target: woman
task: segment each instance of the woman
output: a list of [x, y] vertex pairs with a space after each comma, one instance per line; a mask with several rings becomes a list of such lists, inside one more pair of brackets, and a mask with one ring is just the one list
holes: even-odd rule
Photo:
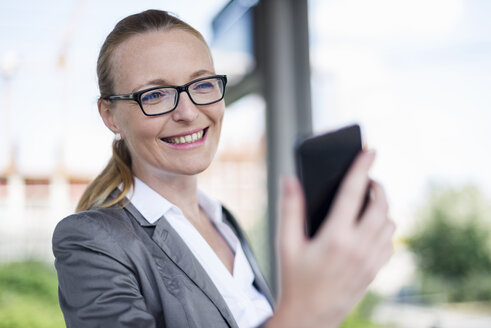
[[105, 124], [116, 136], [113, 146], [113, 155], [107, 166], [89, 186], [79, 202], [77, 213], [62, 220], [54, 231], [53, 246], [58, 274], [60, 304], [69, 327], [256, 327], [262, 325], [269, 327], [336, 327], [362, 295], [366, 287], [391, 253], [391, 237], [395, 226], [387, 219], [387, 204], [381, 187], [373, 181], [373, 196], [362, 220], [357, 222], [356, 214], [369, 181], [368, 170], [374, 159], [374, 153], [364, 153], [358, 157], [343, 184], [327, 223], [313, 240], [307, 240], [303, 233], [303, 195], [295, 178], [284, 178], [280, 210], [279, 249], [281, 276], [281, 291], [274, 313], [270, 293], [238, 225], [228, 211], [197, 189], [197, 175], [210, 165], [217, 148], [224, 111], [223, 97], [227, 80], [225, 76], [216, 74], [210, 52], [202, 36], [190, 26], [163, 11], [150, 10], [122, 19], [108, 36], [100, 51], [97, 67], [101, 96], [98, 102], [99, 112]]

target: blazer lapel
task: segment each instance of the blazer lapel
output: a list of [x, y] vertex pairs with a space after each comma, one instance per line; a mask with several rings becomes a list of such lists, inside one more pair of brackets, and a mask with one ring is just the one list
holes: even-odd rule
[[[142, 226], [155, 226], [155, 228], [152, 239], [165, 254], [197, 285], [217, 308], [228, 323], [230, 327], [238, 327], [233, 316], [223, 298], [206, 272], [179, 235], [172, 227], [167, 220], [163, 216], [157, 221], [156, 225], [150, 225], [130, 202], [126, 208]], [[163, 256], [157, 252], [152, 252], [155, 258]]]
[[224, 222], [230, 226], [235, 233], [238, 238], [240, 242], [245, 255], [254, 273], [255, 278], [254, 282], [259, 291], [264, 295], [269, 302], [273, 309], [274, 307], [274, 298], [272, 294], [271, 290], [265, 278], [262, 273], [244, 234], [242, 230], [232, 214], [222, 205], [222, 210], [225, 218]]

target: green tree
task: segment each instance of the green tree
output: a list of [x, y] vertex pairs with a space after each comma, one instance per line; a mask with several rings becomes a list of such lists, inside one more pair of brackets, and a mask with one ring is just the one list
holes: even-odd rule
[[55, 271], [52, 267], [40, 262], [21, 262], [17, 263], [8, 263], [0, 264], [0, 328], [21, 328], [25, 327], [36, 328], [52, 328], [65, 327], [63, 317], [58, 304], [57, 289], [58, 285]]
[[[490, 231], [491, 209], [482, 192], [476, 186], [469, 185], [459, 188], [449, 188], [434, 186], [430, 191], [427, 204], [420, 210], [420, 220], [413, 234], [408, 240], [408, 246], [414, 254], [420, 270], [427, 281], [435, 281], [439, 279], [448, 293], [451, 300], [469, 300], [469, 298], [491, 299], [491, 288], [488, 292], [481, 290], [479, 294], [470, 286], [469, 281], [483, 280], [491, 270]], [[490, 287], [491, 277], [484, 285]]]

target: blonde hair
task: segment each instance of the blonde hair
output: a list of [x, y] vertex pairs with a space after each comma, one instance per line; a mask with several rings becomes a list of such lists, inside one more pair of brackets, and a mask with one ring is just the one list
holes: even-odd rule
[[[112, 55], [117, 47], [132, 36], [153, 31], [168, 31], [172, 29], [179, 29], [191, 33], [206, 44], [202, 35], [188, 24], [165, 11], [157, 10], [149, 10], [129, 16], [119, 21], [107, 37], [101, 48], [97, 63], [97, 72], [100, 95], [99, 101], [113, 94], [114, 90], [113, 68], [111, 62]], [[131, 163], [131, 155], [124, 140], [114, 140], [112, 146], [112, 156], [104, 169], [89, 185], [80, 198], [76, 210], [78, 212], [96, 208], [105, 208], [117, 204], [124, 206], [123, 201], [135, 183]], [[115, 198], [108, 199], [108, 195], [121, 184], [121, 190]]]

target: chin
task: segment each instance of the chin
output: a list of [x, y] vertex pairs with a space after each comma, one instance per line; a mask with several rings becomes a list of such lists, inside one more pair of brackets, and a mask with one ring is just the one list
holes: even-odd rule
[[176, 171], [177, 174], [190, 176], [199, 174], [206, 170], [209, 167], [207, 166], [205, 167], [200, 167], [184, 168], [180, 169], [177, 173]]
[[186, 175], [190, 176], [199, 174], [206, 170], [209, 166], [210, 166], [211, 162], [202, 163], [198, 163], [194, 162], [195, 163], [191, 163], [191, 165], [184, 165], [180, 166], [178, 170], [176, 170], [176, 174]]

